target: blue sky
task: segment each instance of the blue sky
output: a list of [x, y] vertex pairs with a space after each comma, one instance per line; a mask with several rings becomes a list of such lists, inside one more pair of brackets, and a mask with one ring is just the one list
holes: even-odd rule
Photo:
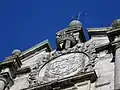
[[120, 18], [120, 13], [119, 8], [120, 0], [1, 0], [0, 3], [0, 43], [1, 41], [0, 48], [0, 61], [2, 61], [6, 56], [11, 55], [12, 50], [16, 49], [17, 48], [23, 51], [42, 41], [46, 39], [49, 39], [50, 43], [53, 48], [55, 48], [55, 33], [61, 29], [67, 27], [73, 16], [75, 16], [80, 12], [85, 12], [89, 14], [87, 15], [82, 15], [80, 19], [83, 25], [84, 30], [86, 31], [86, 28], [97, 27], [110, 26], [113, 20]]

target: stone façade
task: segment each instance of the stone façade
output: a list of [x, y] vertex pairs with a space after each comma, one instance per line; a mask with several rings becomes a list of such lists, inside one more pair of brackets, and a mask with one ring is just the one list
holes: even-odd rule
[[119, 47], [120, 35], [120, 27], [119, 29], [120, 24], [120, 20], [118, 19], [113, 22], [112, 27], [91, 28], [87, 28], [90, 39], [90, 40], [86, 41], [85, 36], [83, 32], [82, 24], [77, 20], [73, 20], [69, 25], [67, 28], [63, 29], [56, 33], [56, 49], [52, 50], [48, 41], [49, 40], [46, 40], [38, 44], [27, 50], [22, 52], [19, 50], [15, 50], [13, 51], [11, 56], [9, 56], [1, 63], [0, 64], [0, 90], [119, 90], [120, 88], [120, 61], [119, 63], [120, 57], [120, 51]]

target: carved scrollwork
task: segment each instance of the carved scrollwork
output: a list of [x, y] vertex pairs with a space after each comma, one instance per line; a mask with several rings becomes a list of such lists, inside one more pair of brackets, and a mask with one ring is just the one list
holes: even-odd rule
[[36, 63], [34, 67], [32, 68], [31, 72], [28, 77], [29, 87], [34, 87], [32, 86], [38, 85], [42, 83], [44, 83], [38, 79], [41, 79], [38, 77], [39, 71], [39, 70], [45, 63], [49, 61], [50, 58], [48, 57], [50, 57], [48, 53], [45, 54], [43, 54], [37, 57], [36, 58]]
[[86, 41], [83, 51], [84, 52], [88, 55], [90, 59], [89, 64], [85, 67], [90, 70], [93, 68], [91, 67], [94, 67], [97, 57], [96, 50], [95, 49], [96, 47], [94, 42], [92, 41], [88, 41], [87, 43]]
[[48, 82], [53, 80], [60, 79], [72, 76], [76, 74], [83, 69], [87, 61], [88, 64], [89, 59], [87, 55], [81, 52], [81, 53], [79, 52], [77, 53], [67, 53], [63, 55], [58, 56], [60, 57], [55, 58], [49, 62], [44, 65], [44, 66], [40, 71], [39, 77], [43, 77], [43, 81]]
[[[55, 51], [51, 53], [46, 53], [39, 56], [38, 57], [36, 57], [36, 64], [35, 67], [32, 69], [31, 73], [29, 74], [28, 81], [29, 81], [30, 86], [38, 85], [38, 84], [46, 83], [48, 81], [49, 82], [48, 78], [56, 78], [57, 79], [61, 78], [61, 77], [63, 77], [64, 75], [67, 75], [70, 74], [71, 72], [73, 72], [77, 70], [75, 68], [72, 68], [72, 66], [69, 66], [69, 65], [72, 65], [73, 62], [73, 67], [75, 67], [76, 65], [75, 63], [83, 63], [81, 65], [84, 65], [82, 66], [83, 68], [80, 70], [80, 72], [87, 72], [87, 71], [91, 71], [93, 68], [95, 64], [95, 61], [97, 57], [97, 55], [96, 56], [95, 45], [93, 41], [89, 41], [85, 43], [76, 44], [75, 46], [71, 48], [68, 48], [61, 51]], [[68, 53], [84, 53], [85, 55], [81, 56], [81, 55], [77, 55], [80, 56], [81, 59], [82, 61], [87, 61], [85, 60], [85, 56], [87, 56], [89, 58], [89, 61], [86, 63], [85, 62], [79, 62], [79, 58], [78, 61], [76, 60], [75, 63], [72, 60], [75, 60], [71, 57], [71, 58], [69, 58], [69, 60], [68, 59], [64, 59], [64, 58], [61, 60], [61, 57], [60, 60], [56, 60], [56, 61], [54, 61], [54, 63], [53, 62], [49, 63], [49, 65], [47, 67], [46, 71], [45, 71], [45, 73], [42, 79], [41, 77], [39, 77], [39, 73], [41, 69], [43, 68], [44, 65], [46, 65], [49, 62], [56, 58], [57, 59], [57, 57], [59, 57], [68, 54]], [[61, 71], [63, 70], [66, 69], [67, 71], [64, 72], [64, 71]], [[70, 70], [67, 70], [68, 69], [71, 67], [71, 69]], [[59, 64], [59, 63], [63, 63], [63, 64]], [[67, 65], [70, 67], [67, 67]], [[72, 71], [69, 71], [72, 70]], [[78, 66], [79, 67], [79, 65]], [[65, 68], [63, 69], [63, 68]], [[52, 75], [52, 74], [54, 74]], [[74, 56], [73, 56], [74, 57]], [[71, 61], [70, 60], [71, 60]], [[75, 65], [75, 66], [74, 66]], [[60, 69], [61, 68], [61, 69]], [[58, 75], [57, 75], [58, 74]], [[57, 77], [58, 76], [58, 77]]]
[[38, 73], [37, 70], [37, 68], [33, 68], [31, 73], [29, 74], [28, 78], [29, 86], [31, 87], [38, 84], [39, 82], [36, 77]]

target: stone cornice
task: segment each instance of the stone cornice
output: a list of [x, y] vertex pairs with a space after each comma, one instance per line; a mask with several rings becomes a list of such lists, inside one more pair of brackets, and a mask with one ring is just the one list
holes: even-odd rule
[[103, 31], [107, 31], [111, 29], [113, 27], [101, 27], [97, 28], [87, 28], [88, 32], [92, 32]]
[[17, 69], [17, 65], [16, 67], [14, 60], [8, 60], [10, 61], [5, 61], [1, 63], [0, 64], [0, 69], [1, 69], [13, 66], [16, 70]]
[[15, 78], [17, 76], [15, 75], [17, 70], [21, 67], [22, 64], [18, 56], [13, 56], [15, 55], [8, 57], [4, 62], [0, 63], [0, 70], [4, 70], [9, 69], [9, 74], [13, 77], [11, 78]]
[[[36, 52], [40, 51], [40, 50], [44, 49], [48, 52], [51, 52], [52, 50], [51, 46], [50, 45], [48, 40], [46, 40], [42, 42], [37, 44], [37, 45], [34, 46], [22, 52], [20, 56], [17, 57], [21, 60], [35, 53]], [[1, 63], [0, 64], [0, 65], [4, 63], [5, 64], [6, 62], [6, 64], [10, 62], [12, 61], [10, 60], [16, 59], [17, 56], [10, 56], [6, 57], [6, 59]]]
[[110, 44], [109, 43], [105, 43], [105, 44], [100, 45], [97, 47], [96, 48], [96, 52], [99, 52], [109, 48]]
[[107, 34], [111, 36], [111, 35], [116, 34], [120, 34], [120, 28], [116, 28], [118, 29], [112, 29], [107, 32]]
[[68, 28], [63, 28], [65, 29], [62, 29], [56, 33], [56, 35], [60, 34], [60, 33], [68, 30]]
[[19, 74], [23, 74], [28, 73], [32, 70], [31, 69], [28, 65], [27, 67], [24, 67], [17, 70], [15, 74], [18, 75]]
[[19, 56], [21, 60], [22, 59], [25, 58], [33, 54], [38, 51], [42, 50], [42, 49], [46, 48], [46, 51], [51, 52], [52, 50], [52, 49], [48, 41], [49, 40], [46, 40], [44, 41], [40, 43], [39, 43], [31, 48], [26, 50], [27, 51], [21, 52], [23, 53]]
[[87, 28], [88, 32], [90, 38], [95, 35], [96, 36], [100, 37], [100, 36], [104, 37], [102, 36], [107, 36], [107, 33], [106, 32], [110, 30], [112, 27], [101, 27], [99, 28]]
[[18, 56], [14, 55], [12, 56], [10, 56], [5, 59], [6, 60], [1, 63], [0, 64], [0, 69], [7, 68], [14, 67], [15, 70], [16, 68], [16, 70], [21, 67], [22, 64]]
[[38, 89], [42, 90], [44, 88], [48, 88], [45, 90], [49, 90], [56, 87], [56, 86], [62, 88], [60, 89], [66, 88], [70, 86], [72, 86], [76, 83], [81, 82], [88, 80], [92, 81], [90, 82], [92, 83], [96, 81], [97, 80], [97, 76], [95, 71], [88, 71], [90, 72], [82, 73], [79, 75], [73, 76], [66, 78], [58, 80], [52, 82], [44, 83], [46, 84], [37, 85], [33, 87], [25, 88], [20, 90], [38, 90]]
[[78, 27], [76, 26], [74, 27], [70, 27], [62, 29], [56, 33], [56, 35], [60, 34], [62, 32], [74, 32], [72, 33], [77, 32], [79, 31], [83, 28], [79, 26]]
[[118, 36], [120, 35], [120, 28], [116, 28], [118, 29], [112, 29], [107, 32], [108, 37], [111, 45], [114, 46], [118, 47], [119, 45], [120, 47], [120, 40]]

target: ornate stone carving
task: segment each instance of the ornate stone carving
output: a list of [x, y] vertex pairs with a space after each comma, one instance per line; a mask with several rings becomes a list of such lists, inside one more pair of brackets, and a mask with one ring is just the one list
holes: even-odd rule
[[44, 76], [46, 79], [46, 81], [52, 81], [50, 80], [60, 79], [75, 75], [77, 73], [83, 69], [85, 62], [89, 61], [89, 58], [83, 53], [70, 53], [66, 54], [54, 59], [46, 64], [40, 72], [39, 77], [42, 77], [41, 73], [45, 75]]
[[[92, 70], [94, 65], [95, 65], [95, 61], [97, 57], [95, 49], [95, 45], [93, 41], [89, 41], [85, 43], [82, 43], [78, 44], [71, 48], [65, 49], [61, 51], [55, 51], [51, 53], [47, 53], [39, 56], [36, 58], [36, 63], [35, 67], [34, 67], [29, 75], [28, 80], [30, 84], [30, 86], [36, 85], [48, 82], [51, 80], [58, 79], [64, 78], [64, 76], [68, 75], [69, 77], [69, 73], [76, 71], [76, 70], [78, 67], [80, 72], [85, 72], [90, 71]], [[46, 70], [44, 73], [44, 75], [40, 75], [39, 70], [40, 72], [42, 68]], [[85, 58], [85, 57], [87, 56], [89, 58], [87, 62], [83, 62], [86, 61]], [[80, 63], [82, 63], [81, 65], [85, 65], [81, 67], [84, 67], [80, 69], [79, 67], [80, 67]], [[78, 54], [73, 55], [71, 55], [75, 53], [76, 53]], [[83, 55], [79, 54], [79, 53], [83, 53]], [[65, 57], [61, 57], [64, 55], [66, 55]], [[44, 65], [47, 65], [45, 68]], [[79, 63], [78, 65], [76, 64]], [[68, 53], [68, 57], [67, 55]], [[53, 79], [50, 79], [51, 78]]]
[[38, 78], [39, 70], [42, 66], [43, 65], [48, 61], [49, 61], [49, 57], [50, 57], [48, 53], [46, 54], [41, 55], [36, 58], [36, 63], [34, 67], [32, 68], [31, 72], [28, 77], [29, 87], [30, 87], [41, 84], [42, 82], [41, 83], [39, 76]]
[[37, 68], [33, 68], [31, 73], [29, 74], [28, 79], [30, 87], [35, 85], [39, 84], [39, 82], [36, 77], [37, 75]]
[[73, 34], [74, 33], [70, 33], [68, 34], [64, 31], [60, 32], [62, 33], [57, 34], [56, 38], [57, 48], [58, 50], [62, 50], [64, 47], [64, 45], [61, 46], [60, 44], [63, 44], [61, 43], [65, 44], [65, 41], [67, 44], [66, 40], [70, 41], [70, 47], [69, 48], [77, 44], [77, 41]]

